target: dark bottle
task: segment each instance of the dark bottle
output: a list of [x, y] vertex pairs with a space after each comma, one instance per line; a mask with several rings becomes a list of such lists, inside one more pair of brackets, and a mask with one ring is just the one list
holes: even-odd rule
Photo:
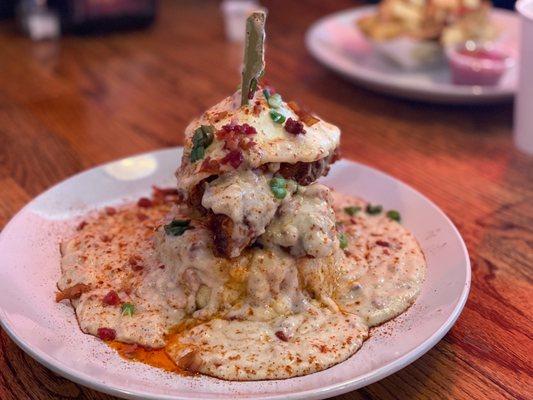
[[47, 4], [49, 8], [57, 12], [59, 16], [62, 32], [85, 34], [94, 34], [105, 33], [118, 30], [124, 30], [142, 28], [146, 27], [152, 24], [156, 16], [157, 0], [48, 0]]

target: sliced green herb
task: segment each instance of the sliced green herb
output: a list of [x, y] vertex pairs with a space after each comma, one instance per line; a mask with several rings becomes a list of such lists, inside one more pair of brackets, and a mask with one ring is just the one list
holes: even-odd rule
[[275, 123], [282, 124], [285, 122], [286, 118], [285, 116], [278, 112], [273, 110], [270, 110], [270, 116], [271, 118]]
[[270, 96], [270, 92], [269, 89], [263, 89], [263, 92], [264, 96], [267, 100], [267, 102]]
[[173, 220], [168, 224], [164, 226], [165, 233], [168, 235], [173, 236], [180, 236], [186, 231], [192, 229], [194, 229], [194, 227], [190, 226], [190, 220]]
[[338, 236], [339, 241], [339, 245], [340, 249], [344, 249], [347, 248], [348, 244], [348, 242], [345, 234], [344, 233], [340, 233]]
[[280, 94], [276, 93], [271, 95], [270, 95], [268, 99], [267, 100], [270, 107], [275, 108], [279, 108], [282, 104], [282, 99]]
[[134, 312], [134, 305], [131, 303], [124, 303], [121, 308], [123, 317], [124, 316], [133, 316]]
[[401, 217], [399, 212], [395, 210], [389, 210], [386, 214], [387, 217], [392, 220], [399, 222], [401, 221]]
[[213, 141], [215, 129], [212, 125], [202, 125], [195, 130], [192, 140], [193, 144], [191, 152], [190, 157], [191, 162], [195, 162], [205, 157], [205, 150]]
[[368, 204], [365, 210], [367, 214], [372, 215], [377, 215], [381, 213], [383, 209], [384, 208], [380, 205], [376, 205]]
[[360, 210], [361, 212], [361, 207], [357, 206], [350, 206], [344, 208], [344, 212], [349, 215], [352, 216], [356, 215]]

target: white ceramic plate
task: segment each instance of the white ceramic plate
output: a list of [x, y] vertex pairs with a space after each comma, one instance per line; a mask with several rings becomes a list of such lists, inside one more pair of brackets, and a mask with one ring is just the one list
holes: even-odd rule
[[32, 201], [11, 220], [0, 235], [0, 322], [12, 339], [27, 353], [52, 370], [76, 382], [101, 391], [127, 398], [160, 399], [322, 399], [362, 387], [392, 374], [417, 359], [437, 343], [452, 326], [463, 308], [470, 287], [470, 268], [467, 250], [457, 230], [446, 216], [433, 203], [410, 187], [383, 173], [355, 162], [343, 161], [337, 162], [324, 182], [342, 192], [363, 197], [371, 201], [400, 211], [405, 225], [415, 234], [426, 256], [428, 264], [427, 279], [415, 304], [398, 319], [374, 330], [372, 336], [355, 356], [327, 370], [307, 376], [285, 380], [254, 382], [228, 382], [206, 377], [185, 377], [165, 372], [142, 364], [125, 361], [98, 339], [84, 334], [79, 330], [72, 308], [54, 302], [60, 259], [58, 244], [61, 239], [73, 233], [80, 216], [91, 210], [148, 194], [152, 184], [166, 186], [174, 184], [173, 172], [181, 155], [181, 149], [168, 149], [125, 159], [98, 167], [77, 175], [55, 186]]
[[[440, 103], [463, 104], [486, 103], [504, 101], [512, 99], [516, 90], [518, 75], [516, 67], [508, 71], [497, 86], [489, 87], [455, 85], [451, 83], [450, 72], [445, 62], [439, 66], [418, 71], [407, 71], [394, 64], [373, 48], [356, 26], [356, 21], [363, 16], [375, 12], [376, 6], [366, 6], [340, 12], [324, 17], [312, 25], [306, 36], [306, 45], [313, 56], [324, 65], [367, 88], [392, 95], [417, 100]], [[500, 28], [502, 33], [498, 41], [498, 45], [510, 52], [514, 57], [518, 57], [519, 41], [519, 20], [513, 12], [495, 8], [491, 15], [492, 20]]]

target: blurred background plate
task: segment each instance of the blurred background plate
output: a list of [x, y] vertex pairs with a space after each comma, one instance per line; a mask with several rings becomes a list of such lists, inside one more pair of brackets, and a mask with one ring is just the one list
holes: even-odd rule
[[[410, 99], [439, 103], [463, 104], [491, 103], [511, 100], [516, 92], [518, 74], [516, 67], [506, 73], [498, 85], [493, 87], [461, 86], [452, 84], [448, 67], [445, 62], [439, 66], [418, 71], [409, 71], [403, 70], [376, 52], [356, 26], [356, 21], [363, 16], [375, 12], [376, 6], [365, 6], [336, 13], [325, 17], [313, 24], [307, 33], [306, 40], [307, 47], [313, 56], [324, 65], [357, 83], [370, 89], [383, 93]], [[502, 32], [497, 44], [503, 47], [513, 55], [518, 56], [519, 21], [513, 12], [495, 8], [490, 16]]]

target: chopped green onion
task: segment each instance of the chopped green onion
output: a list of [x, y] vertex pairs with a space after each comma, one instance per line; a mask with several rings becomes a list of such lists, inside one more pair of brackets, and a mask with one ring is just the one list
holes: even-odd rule
[[383, 209], [384, 208], [380, 205], [376, 205], [368, 204], [365, 210], [367, 214], [372, 215], [376, 215], [381, 213]]
[[264, 96], [267, 100], [267, 102], [270, 96], [270, 91], [267, 89], [263, 89], [263, 92]]
[[204, 158], [205, 154], [205, 150], [204, 147], [199, 146], [197, 147], [193, 147], [192, 151], [191, 149], [190, 159], [193, 163], [199, 160]]
[[131, 303], [124, 303], [121, 308], [123, 317], [124, 316], [133, 316], [134, 312], [134, 305]]
[[285, 116], [278, 112], [273, 110], [270, 111], [270, 116], [271, 118], [275, 123], [282, 124], [285, 122], [286, 118]]
[[395, 210], [389, 210], [386, 214], [387, 217], [392, 220], [399, 222], [401, 221], [401, 217], [399, 212]]
[[340, 233], [338, 236], [339, 241], [339, 245], [340, 249], [344, 249], [347, 248], [348, 244], [348, 242], [345, 234], [344, 233]]
[[190, 220], [173, 220], [168, 224], [164, 226], [165, 233], [168, 235], [173, 236], [180, 236], [186, 231], [190, 229], [194, 229], [194, 227], [190, 226]]
[[352, 216], [356, 215], [360, 210], [361, 212], [361, 207], [357, 206], [350, 206], [344, 208], [344, 212], [349, 215]]
[[191, 152], [190, 157], [191, 162], [195, 162], [201, 159], [205, 156], [205, 150], [213, 141], [215, 129], [212, 125], [202, 125], [195, 130], [192, 140], [193, 144]]
[[268, 99], [267, 100], [270, 107], [275, 108], [279, 108], [282, 104], [282, 99], [280, 94], [276, 93], [271, 95], [270, 95]]
[[271, 189], [275, 197], [280, 200], [285, 198], [287, 194], [287, 190], [285, 188], [273, 187]]
[[272, 192], [277, 199], [281, 199], [285, 198], [287, 194], [287, 190], [286, 188], [287, 182], [284, 178], [280, 177], [275, 177], [270, 180], [269, 184]]
[[270, 186], [273, 187], [280, 187], [285, 188], [287, 183], [285, 179], [281, 177], [275, 177], [270, 180]]

